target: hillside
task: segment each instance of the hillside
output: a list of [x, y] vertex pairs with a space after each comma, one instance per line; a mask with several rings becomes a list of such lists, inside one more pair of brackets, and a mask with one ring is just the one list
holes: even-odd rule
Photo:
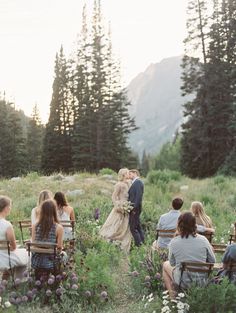
[[146, 70], [131, 81], [127, 88], [128, 92], [128, 96], [132, 103], [130, 110], [131, 115], [135, 117], [137, 126], [140, 128], [131, 134], [130, 139], [130, 143], [133, 150], [142, 154], [143, 150], [152, 154], [158, 151], [164, 142], [172, 139], [175, 132], [181, 124], [183, 118], [182, 113], [182, 106], [185, 101], [181, 94], [180, 85], [181, 87], [181, 56], [178, 56], [165, 59], [158, 63], [150, 65]]

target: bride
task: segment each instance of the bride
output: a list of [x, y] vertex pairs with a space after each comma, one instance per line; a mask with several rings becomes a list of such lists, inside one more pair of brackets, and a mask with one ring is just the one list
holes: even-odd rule
[[131, 234], [129, 224], [129, 214], [127, 210], [128, 202], [129, 177], [129, 170], [126, 168], [121, 168], [118, 173], [118, 181], [114, 187], [114, 191], [112, 195], [112, 201], [114, 206], [112, 210], [100, 231], [100, 235], [106, 239], [120, 242], [121, 246], [121, 249], [128, 253], [130, 249], [132, 235]]

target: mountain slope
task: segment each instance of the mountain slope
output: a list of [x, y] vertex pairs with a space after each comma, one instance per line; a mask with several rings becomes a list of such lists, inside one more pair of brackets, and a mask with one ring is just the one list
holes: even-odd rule
[[167, 141], [172, 139], [175, 132], [181, 124], [183, 119], [182, 112], [182, 105], [186, 100], [182, 97], [180, 88], [181, 84], [181, 56], [164, 59], [159, 63], [150, 65], [146, 70], [131, 81], [127, 88], [128, 92], [128, 96], [132, 103], [130, 110], [131, 115], [135, 117], [137, 126], [140, 128], [130, 135], [130, 144], [133, 150], [137, 152], [141, 155], [144, 149], [145, 151], [151, 154], [158, 152], [163, 144]]

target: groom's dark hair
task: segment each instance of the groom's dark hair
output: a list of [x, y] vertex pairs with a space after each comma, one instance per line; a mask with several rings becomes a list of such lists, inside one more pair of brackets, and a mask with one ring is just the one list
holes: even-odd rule
[[182, 207], [183, 203], [183, 199], [179, 197], [177, 197], [173, 199], [172, 202], [172, 207], [176, 210], [178, 210]]
[[130, 169], [132, 170], [128, 170], [133, 173], [134, 173], [138, 176], [140, 177], [140, 172], [136, 169]]

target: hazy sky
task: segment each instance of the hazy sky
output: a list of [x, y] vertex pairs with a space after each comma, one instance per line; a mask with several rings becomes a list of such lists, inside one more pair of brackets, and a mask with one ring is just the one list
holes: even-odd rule
[[[1, 42], [0, 57], [0, 91], [6, 91], [7, 97], [15, 101], [17, 107], [21, 108], [30, 116], [34, 102], [38, 103], [42, 117], [46, 121], [49, 111], [49, 106], [51, 98], [55, 55], [63, 43], [66, 54], [70, 53], [76, 38], [76, 34], [80, 32], [82, 7], [85, 1], [90, 7], [93, 0], [0, 0], [0, 38]], [[123, 71], [123, 79], [126, 85], [139, 73], [145, 70], [150, 63], [156, 63], [167, 57], [183, 54], [183, 40], [185, 36], [186, 8], [186, 0], [102, 0], [102, 8], [105, 21], [111, 23], [113, 47], [118, 58], [120, 58]]]

